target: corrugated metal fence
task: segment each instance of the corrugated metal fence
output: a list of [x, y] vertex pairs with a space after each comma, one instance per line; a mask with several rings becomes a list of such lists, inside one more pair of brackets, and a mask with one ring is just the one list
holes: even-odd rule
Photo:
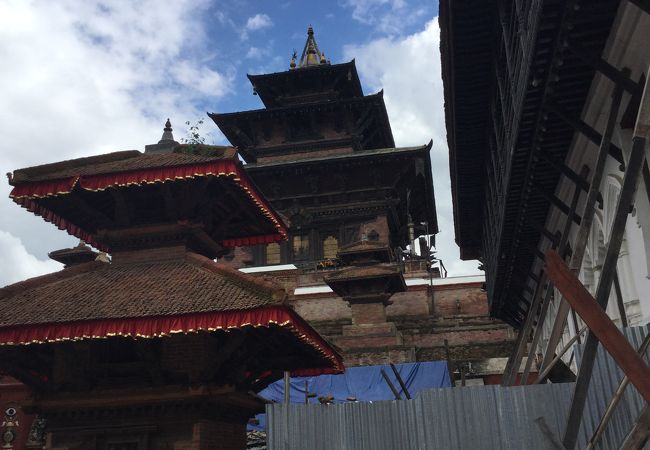
[[411, 400], [325, 405], [274, 404], [267, 407], [268, 424], [268, 449], [358, 450], [407, 449], [547, 449], [546, 441], [535, 421], [539, 416], [544, 417], [551, 431], [558, 437], [564, 424], [573, 384], [550, 384], [524, 387], [476, 386], [434, 389], [421, 392], [416, 399]]
[[[588, 398], [583, 416], [577, 448], [585, 448], [586, 444], [593, 434], [604, 413], [609, 402], [624, 376], [611, 356], [605, 351], [603, 347], [599, 346], [592, 377], [588, 392]], [[633, 385], [629, 384], [600, 440], [599, 445], [595, 448], [601, 450], [618, 449], [622, 441], [633, 425], [646, 403]], [[639, 348], [648, 332], [650, 326], [625, 328], [623, 331], [626, 337], [635, 349]], [[650, 349], [645, 352], [645, 362], [650, 364]], [[576, 353], [577, 361], [580, 361], [582, 348], [578, 346]], [[645, 449], [650, 449], [650, 444], [646, 444]]]
[[[513, 387], [489, 386], [473, 386], [461, 388], [445, 388], [422, 391], [415, 400], [389, 401], [328, 405], [274, 404], [267, 406], [268, 422], [268, 448], [274, 450], [296, 449], [325, 450], [453, 449], [492, 450], [548, 449], [552, 447], [534, 419], [543, 417], [552, 433], [561, 439], [573, 390], [573, 383]], [[601, 347], [597, 357], [580, 434], [578, 448], [584, 448], [603, 414], [607, 404], [624, 376], [609, 355]], [[629, 385], [597, 449], [616, 449], [631, 427], [645, 403], [634, 387]], [[649, 327], [637, 327], [624, 330], [628, 339], [638, 349]]]

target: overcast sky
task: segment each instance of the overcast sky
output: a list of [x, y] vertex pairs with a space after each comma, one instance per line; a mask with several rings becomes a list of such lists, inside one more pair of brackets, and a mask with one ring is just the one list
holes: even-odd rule
[[[382, 89], [397, 146], [422, 145], [433, 139], [432, 160], [439, 226], [438, 251], [451, 276], [479, 273], [477, 261], [461, 262], [454, 237], [440, 67], [437, 3], [428, 1], [412, 0], [244, 1], [177, 0], [173, 1], [0, 0], [0, 155], [2, 173], [28, 166], [126, 149], [143, 150], [145, 144], [158, 142], [165, 119], [170, 116], [177, 140], [187, 135], [183, 122], [206, 118], [205, 112], [229, 112], [262, 107], [260, 100], [253, 95], [245, 73], [263, 73], [287, 70], [292, 50], [302, 51], [308, 25], [313, 25], [319, 47], [334, 64], [355, 58], [366, 95]], [[0, 186], [0, 286], [61, 268], [60, 264], [47, 259], [48, 251], [75, 245], [78, 241], [8, 200], [10, 188], [5, 179]], [[201, 131], [208, 143], [227, 144], [215, 125], [207, 119]]]

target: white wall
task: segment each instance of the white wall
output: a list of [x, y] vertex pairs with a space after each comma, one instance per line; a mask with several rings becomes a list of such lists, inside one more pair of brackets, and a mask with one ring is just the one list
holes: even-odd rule
[[[619, 255], [618, 270], [626, 313], [630, 326], [650, 323], [650, 203], [642, 177], [637, 190], [634, 210], [628, 216], [623, 246]], [[630, 68], [632, 80], [639, 80], [643, 72], [648, 79], [648, 67], [650, 63], [650, 17], [629, 2], [623, 1], [602, 58], [617, 68]], [[617, 195], [624, 175], [616, 161], [610, 157], [607, 162], [600, 191], [604, 199], [603, 208], [597, 211], [580, 278], [593, 294], [596, 290], [603, 250], [609, 239], [609, 229], [616, 206]], [[614, 87], [610, 80], [599, 74], [593, 81], [582, 119], [602, 134], [610, 107], [611, 97]], [[566, 162], [577, 174], [585, 164], [591, 169], [590, 179], [599, 147], [577, 132]], [[631, 147], [632, 130], [623, 130], [617, 125], [612, 142], [623, 150], [624, 158], [628, 160]], [[556, 291], [554, 303], [550, 307], [543, 329], [542, 345], [544, 349], [555, 317], [559, 296]], [[554, 208], [547, 219], [547, 229], [551, 231], [563, 228], [566, 217]], [[574, 185], [563, 177], [556, 194], [569, 205]], [[621, 323], [613, 288], [607, 312], [614, 321]], [[576, 332], [569, 318], [562, 345]], [[619, 114], [619, 122], [629, 102], [630, 95], [625, 93]], [[578, 227], [573, 225], [571, 241], [575, 239]], [[579, 205], [578, 210], [581, 215], [584, 205]], [[599, 240], [599, 229], [603, 232]], [[583, 325], [580, 320], [578, 327]]]

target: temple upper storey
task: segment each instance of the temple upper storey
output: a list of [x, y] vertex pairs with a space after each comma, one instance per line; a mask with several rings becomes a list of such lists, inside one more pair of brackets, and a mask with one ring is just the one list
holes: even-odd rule
[[236, 147], [247, 162], [294, 159], [306, 157], [317, 151], [333, 155], [352, 153], [359, 150], [390, 148], [395, 145], [383, 98], [383, 92], [370, 95], [364, 95], [354, 61], [332, 65], [316, 44], [313, 29], [309, 26], [307, 39], [299, 61], [294, 51], [289, 70], [276, 73], [248, 76], [255, 94], [259, 96], [265, 108], [257, 110], [231, 113], [213, 113], [209, 115], [219, 127], [229, 141]]

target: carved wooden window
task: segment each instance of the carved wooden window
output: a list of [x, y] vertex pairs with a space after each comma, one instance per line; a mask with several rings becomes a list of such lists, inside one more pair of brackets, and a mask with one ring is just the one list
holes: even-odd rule
[[277, 243], [271, 243], [266, 246], [266, 264], [280, 264], [281, 258], [280, 245]]
[[292, 237], [292, 244], [293, 254], [294, 260], [309, 260], [309, 235], [297, 235]]
[[338, 240], [333, 236], [328, 236], [323, 242], [323, 259], [335, 259], [338, 251]]

